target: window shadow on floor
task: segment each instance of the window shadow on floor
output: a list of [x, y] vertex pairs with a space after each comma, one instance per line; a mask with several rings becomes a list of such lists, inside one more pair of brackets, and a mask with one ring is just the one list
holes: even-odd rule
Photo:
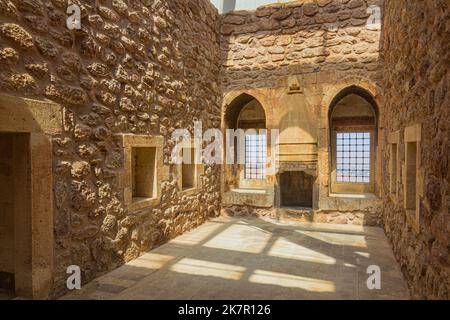
[[[85, 286], [81, 291], [65, 297], [69, 299], [232, 299], [240, 300], [254, 299], [408, 299], [406, 286], [381, 229], [373, 228], [352, 228], [329, 225], [309, 224], [285, 224], [256, 218], [252, 219], [220, 218], [211, 221], [195, 230], [183, 235], [100, 278]], [[382, 271], [382, 289], [374, 291], [368, 289], [366, 283], [368, 276], [367, 267], [374, 264], [379, 265]]]

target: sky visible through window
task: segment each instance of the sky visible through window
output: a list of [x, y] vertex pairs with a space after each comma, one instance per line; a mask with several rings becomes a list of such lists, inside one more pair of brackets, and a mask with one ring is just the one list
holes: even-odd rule
[[337, 133], [336, 140], [336, 166], [337, 182], [344, 183], [370, 183], [371, 169], [371, 157], [370, 153], [371, 149], [371, 136], [370, 132], [358, 132], [356, 133]]
[[221, 13], [225, 7], [225, 11], [229, 11], [229, 7], [230, 8], [234, 7], [236, 9], [233, 10], [253, 10], [260, 6], [268, 4], [283, 2], [288, 2], [291, 0], [211, 0], [212, 3], [218, 8]]
[[266, 173], [266, 135], [262, 134], [259, 135], [255, 134], [253, 135], [246, 135], [245, 140], [245, 179], [265, 179]]

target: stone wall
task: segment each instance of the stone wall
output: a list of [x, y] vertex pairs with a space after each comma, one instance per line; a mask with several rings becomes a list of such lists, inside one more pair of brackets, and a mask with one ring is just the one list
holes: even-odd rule
[[[55, 258], [54, 296], [59, 295], [65, 290], [68, 265], [80, 265], [83, 283], [138, 256], [147, 250], [168, 240], [204, 222], [207, 217], [219, 213], [219, 166], [205, 166], [200, 189], [192, 194], [181, 194], [177, 188], [177, 168], [168, 162], [173, 145], [168, 141], [174, 128], [193, 128], [193, 120], [202, 120], [204, 130], [220, 126], [219, 53], [219, 17], [216, 9], [206, 0], [127, 0], [72, 1], [81, 5], [82, 29], [71, 31], [66, 27], [67, 0], [0, 0], [0, 89], [2, 93], [39, 100], [50, 99], [63, 106], [63, 134], [54, 136]], [[164, 165], [167, 173], [162, 184], [162, 197], [160, 206], [133, 212], [124, 207], [121, 179], [124, 156], [117, 134], [164, 135]]]
[[[62, 132], [52, 136], [53, 145], [55, 265], [53, 297], [64, 292], [68, 265], [80, 265], [84, 283], [138, 256], [144, 252], [202, 223], [208, 217], [220, 213], [220, 167], [204, 165], [199, 191], [184, 193], [179, 190], [179, 168], [168, 163], [173, 144], [168, 139], [175, 128], [193, 128], [193, 120], [202, 120], [204, 129], [221, 127], [222, 95], [228, 103], [243, 91], [257, 98], [265, 108], [268, 128], [286, 128], [285, 136], [303, 142], [298, 144], [286, 140], [286, 159], [301, 162], [317, 172], [314, 221], [340, 223], [379, 224], [380, 202], [372, 199], [358, 201], [329, 197], [329, 133], [328, 112], [334, 98], [345, 88], [356, 85], [370, 94], [379, 106], [379, 138], [377, 155], [377, 195], [384, 199], [383, 210], [384, 226], [415, 298], [450, 298], [449, 241], [449, 111], [449, 3], [443, 0], [423, 1], [387, 1], [385, 9], [382, 0], [306, 0], [262, 7], [254, 11], [237, 11], [220, 17], [208, 0], [76, 0], [82, 9], [82, 31], [69, 31], [66, 26], [67, 0], [0, 0], [0, 94], [39, 100], [51, 100], [62, 106]], [[155, 207], [132, 211], [125, 205], [123, 188], [124, 156], [119, 134], [162, 135], [164, 139], [161, 202]], [[420, 200], [420, 228], [419, 233], [408, 223], [402, 201], [402, 184], [396, 202], [389, 195], [389, 152], [388, 134], [422, 122], [421, 160], [423, 175], [423, 196]], [[385, 10], [384, 33], [380, 32], [380, 25], [367, 23], [370, 15], [366, 9], [372, 4]], [[272, 210], [241, 207], [228, 214], [273, 215]], [[291, 81], [300, 88], [294, 95], [288, 92]], [[269, 177], [268, 184], [276, 184], [276, 177]], [[404, 155], [404, 144], [400, 143], [400, 155]], [[302, 126], [288, 126], [294, 122]]]
[[354, 75], [362, 75], [366, 78], [380, 81], [379, 39], [380, 35], [379, 26], [366, 27], [370, 14], [366, 9], [372, 5], [378, 5], [381, 9], [384, 1], [374, 0], [350, 0], [346, 1], [320, 0], [306, 0], [260, 7], [255, 11], [237, 11], [223, 15], [221, 32], [222, 34], [221, 49], [223, 68], [222, 84], [227, 92], [235, 88], [256, 87], [278, 87], [283, 76], [297, 74], [316, 74], [329, 71], [337, 72], [339, 79]]
[[422, 133], [420, 147], [420, 161], [423, 178], [418, 184], [423, 194], [420, 198], [419, 215], [419, 230], [415, 231], [407, 219], [403, 201], [404, 193], [404, 170], [402, 170], [397, 200], [389, 196], [389, 166], [390, 151], [387, 144], [384, 151], [383, 172], [384, 207], [383, 212], [385, 229], [410, 287], [413, 298], [450, 299], [450, 221], [449, 217], [450, 193], [449, 185], [450, 179], [450, 111], [450, 77], [449, 73], [450, 53], [450, 22], [449, 1], [432, 1], [388, 1], [386, 5], [386, 14], [384, 24], [384, 45], [385, 51], [384, 84], [385, 123], [387, 133], [400, 130], [399, 156], [402, 166], [405, 160], [404, 127], [422, 123]]
[[[356, 87], [368, 93], [378, 105], [379, 127], [378, 136], [382, 135], [382, 113], [380, 99], [382, 73], [381, 46], [381, 20], [371, 20], [370, 6], [377, 6], [382, 14], [383, 1], [343, 0], [306, 0], [262, 6], [255, 11], [236, 11], [222, 15], [221, 40], [222, 73], [221, 84], [224, 92], [223, 117], [240, 93], [250, 94], [261, 103], [266, 113], [266, 128], [280, 130], [280, 172], [285, 166], [307, 171], [315, 177], [314, 194], [314, 216], [306, 218], [318, 222], [349, 223], [373, 225], [381, 225], [381, 201], [375, 197], [367, 199], [348, 199], [330, 196], [330, 137], [329, 114], [334, 99], [344, 90], [350, 87]], [[376, 162], [375, 182], [376, 194], [379, 195], [380, 142], [374, 151]], [[275, 194], [279, 193], [277, 176], [268, 176], [268, 183], [275, 187]], [[276, 196], [271, 203], [278, 206]]]

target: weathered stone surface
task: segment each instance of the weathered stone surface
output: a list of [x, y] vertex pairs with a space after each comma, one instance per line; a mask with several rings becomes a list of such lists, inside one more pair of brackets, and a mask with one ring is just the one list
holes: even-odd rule
[[[402, 2], [388, 0], [384, 24], [384, 37], [385, 57], [383, 80], [385, 86], [384, 103], [386, 132], [392, 133], [414, 124], [421, 124], [420, 162], [424, 177], [422, 189], [423, 193], [420, 197], [419, 222], [420, 230], [414, 230], [404, 207], [404, 173], [402, 169], [396, 201], [389, 194], [389, 160], [391, 156], [389, 148], [383, 150], [383, 163], [384, 205], [383, 209], [384, 227], [407, 280], [413, 299], [450, 299], [450, 265], [449, 180], [450, 94], [450, 78], [448, 62], [450, 58], [450, 45], [448, 39], [450, 35], [450, 16], [448, 3], [437, 1], [432, 5], [417, 1], [404, 6]], [[403, 164], [405, 148], [403, 139], [400, 139], [400, 152]], [[359, 2], [354, 0], [350, 3]]]
[[2, 36], [16, 44], [21, 47], [25, 49], [29, 49], [33, 48], [33, 38], [25, 29], [20, 26], [16, 24], [6, 23], [0, 24], [0, 32]]
[[18, 2], [17, 7], [20, 11], [24, 12], [28, 12], [42, 15], [44, 12], [44, 5], [41, 0], [23, 0]]
[[122, 15], [126, 15], [128, 11], [128, 7], [124, 1], [120, 0], [113, 0], [112, 2], [112, 6], [116, 12], [117, 10], [117, 12]]
[[10, 0], [0, 0], [0, 14], [3, 16], [8, 17], [17, 18], [18, 14], [17, 9], [14, 3]]
[[[120, 183], [123, 178], [124, 156], [117, 148], [115, 133], [132, 133], [146, 135], [162, 135], [167, 144], [174, 129], [182, 125], [192, 128], [194, 120], [202, 120], [205, 131], [212, 126], [211, 118], [218, 124], [220, 105], [219, 72], [219, 16], [208, 0], [182, 2], [178, 1], [126, 1], [122, 0], [100, 1], [97, 6], [87, 2], [81, 6], [82, 16], [82, 31], [70, 31], [65, 28], [67, 2], [60, 0], [45, 1], [37, 0], [10, 1], [0, 0], [0, 70], [0, 90], [9, 94], [57, 101], [64, 109], [64, 134], [55, 140], [53, 153], [57, 166], [55, 170], [55, 252], [57, 256], [53, 292], [55, 296], [66, 290], [65, 282], [67, 265], [77, 264], [84, 270], [83, 281], [89, 281], [101, 272], [107, 271], [204, 222], [207, 216], [219, 213], [220, 186], [218, 179], [206, 179], [191, 196], [181, 195], [175, 179], [159, 206], [130, 211], [123, 199], [124, 191]], [[177, 177], [175, 167], [165, 167], [164, 181]], [[220, 173], [214, 165], [205, 176], [214, 176]], [[126, 217], [136, 216], [132, 225], [126, 227]], [[172, 149], [166, 149], [166, 158]], [[172, 212], [164, 217], [164, 211]], [[207, 111], [201, 106], [209, 106]]]
[[39, 16], [32, 15], [28, 15], [24, 17], [24, 21], [26, 22], [29, 27], [39, 32], [48, 32], [48, 27], [47, 23], [43, 17]]
[[41, 54], [45, 57], [51, 58], [55, 58], [58, 54], [59, 52], [57, 48], [58, 47], [54, 45], [54, 43], [46, 39], [40, 38], [36, 38], [35, 41], [36, 46]]
[[[221, 167], [207, 164], [199, 178], [199, 187], [191, 193], [181, 191], [178, 184], [180, 178], [176, 167], [168, 164], [173, 145], [170, 135], [177, 128], [192, 128], [194, 121], [202, 120], [204, 130], [221, 126], [221, 107], [223, 95], [247, 92], [257, 95], [266, 108], [268, 127], [277, 127], [284, 107], [298, 111], [285, 116], [292, 123], [284, 129], [301, 128], [304, 135], [284, 134], [309, 147], [303, 155], [312, 156], [318, 164], [305, 170], [317, 173], [317, 210], [300, 212], [295, 219], [328, 223], [384, 225], [407, 278], [414, 297], [449, 298], [448, 162], [449, 137], [448, 7], [442, 0], [430, 6], [418, 1], [405, 7], [401, 1], [390, 1], [387, 5], [384, 45], [380, 45], [381, 30], [367, 26], [367, 7], [373, 3], [382, 5], [382, 1], [347, 0], [343, 1], [321, 0], [266, 6], [252, 12], [236, 12], [219, 17], [209, 0], [181, 1], [136, 1], [114, 0], [82, 5], [83, 27], [80, 31], [65, 30], [66, 0], [26, 0], [20, 1], [0, 0], [0, 86], [1, 91], [11, 95], [53, 100], [61, 104], [64, 116], [62, 133], [53, 138], [55, 221], [55, 271], [53, 294], [57, 296], [66, 290], [66, 266], [76, 264], [83, 270], [83, 280], [87, 281], [202, 223], [209, 217], [219, 215], [221, 200]], [[381, 183], [378, 187], [384, 201], [382, 218], [379, 199], [373, 201], [339, 200], [329, 196], [328, 134], [327, 115], [331, 100], [346, 86], [360, 86], [384, 104], [379, 104], [381, 133], [399, 130], [415, 122], [423, 122], [424, 191], [421, 201], [421, 231], [417, 236], [409, 226], [402, 205], [389, 200], [387, 170], [389, 154], [385, 135], [380, 134]], [[124, 200], [124, 165], [127, 155], [117, 139], [118, 134], [160, 135], [164, 141], [160, 204], [131, 210]], [[228, 215], [278, 216], [277, 210], [244, 206], [223, 210]], [[274, 193], [259, 198], [269, 207], [275, 204]], [[243, 203], [254, 204], [255, 196], [245, 196]], [[295, 95], [286, 94], [288, 87], [298, 89]], [[276, 177], [270, 177], [272, 188]]]
[[37, 89], [37, 85], [34, 78], [28, 74], [13, 73], [8, 75], [0, 77], [0, 86], [6, 89], [24, 94], [28, 94], [32, 95], [36, 94]]
[[74, 162], [72, 165], [71, 173], [73, 178], [82, 178], [86, 176], [90, 173], [90, 167], [89, 163], [80, 161], [78, 162]]
[[19, 56], [17, 51], [12, 48], [5, 48], [1, 50], [0, 51], [0, 61], [2, 61], [2, 62], [10, 65], [14, 65], [17, 64], [19, 60]]
[[[370, 77], [374, 70], [378, 70], [377, 62], [380, 50], [379, 42], [380, 38], [380, 30], [370, 31], [365, 29], [368, 5], [364, 2], [351, 4], [355, 7], [354, 12], [343, 6], [331, 1], [326, 0], [318, 2], [309, 2], [299, 6], [293, 4], [279, 7], [263, 7], [255, 12], [244, 12], [225, 15], [222, 22], [222, 44], [223, 70], [222, 83], [227, 90], [238, 89], [243, 81], [248, 86], [266, 86], [267, 82], [277, 83], [282, 73], [286, 75], [296, 72], [296, 66], [301, 64], [305, 70], [309, 68], [337, 69], [335, 63], [349, 61], [355, 66], [359, 63], [363, 63], [363, 70], [357, 71], [355, 67], [353, 71], [364, 77]], [[267, 70], [266, 74], [256, 77], [250, 71]], [[338, 21], [351, 20], [352, 26], [340, 25]], [[280, 24], [279, 20], [288, 21], [290, 17], [294, 17], [294, 21]], [[275, 73], [269, 71], [277, 68], [281, 71]], [[372, 54], [368, 59], [368, 52]], [[350, 68], [345, 67], [345, 72]], [[352, 13], [355, 19], [351, 19]]]
[[88, 98], [84, 90], [80, 88], [71, 86], [61, 85], [50, 85], [45, 88], [44, 95], [49, 98], [52, 99], [73, 105], [82, 105], [86, 103]]

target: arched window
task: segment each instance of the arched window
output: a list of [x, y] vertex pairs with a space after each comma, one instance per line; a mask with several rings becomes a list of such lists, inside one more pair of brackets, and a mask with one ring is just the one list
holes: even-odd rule
[[372, 97], [365, 91], [356, 87], [351, 87], [341, 92], [334, 100], [330, 108], [331, 170], [331, 193], [371, 193], [375, 192], [375, 183], [377, 132], [377, 112], [376, 105]]
[[246, 131], [245, 136], [245, 156], [244, 179], [256, 179], [261, 180], [266, 178], [266, 144], [267, 146], [266, 137], [266, 133], [260, 129], [265, 129], [265, 114], [263, 109], [259, 102], [255, 99], [254, 99], [244, 106], [241, 111], [238, 118], [238, 128]]
[[[243, 150], [244, 164], [238, 167], [238, 176], [240, 180], [262, 180], [266, 179], [266, 171], [267, 141], [265, 129], [266, 127], [266, 118], [264, 110], [262, 106], [258, 100], [248, 94], [243, 94], [238, 97], [229, 105], [226, 116], [226, 123], [227, 129], [235, 129], [237, 133], [240, 129], [244, 134], [244, 148], [236, 146], [240, 141], [235, 139], [235, 152], [239, 150]], [[236, 153], [235, 159], [239, 158]]]

